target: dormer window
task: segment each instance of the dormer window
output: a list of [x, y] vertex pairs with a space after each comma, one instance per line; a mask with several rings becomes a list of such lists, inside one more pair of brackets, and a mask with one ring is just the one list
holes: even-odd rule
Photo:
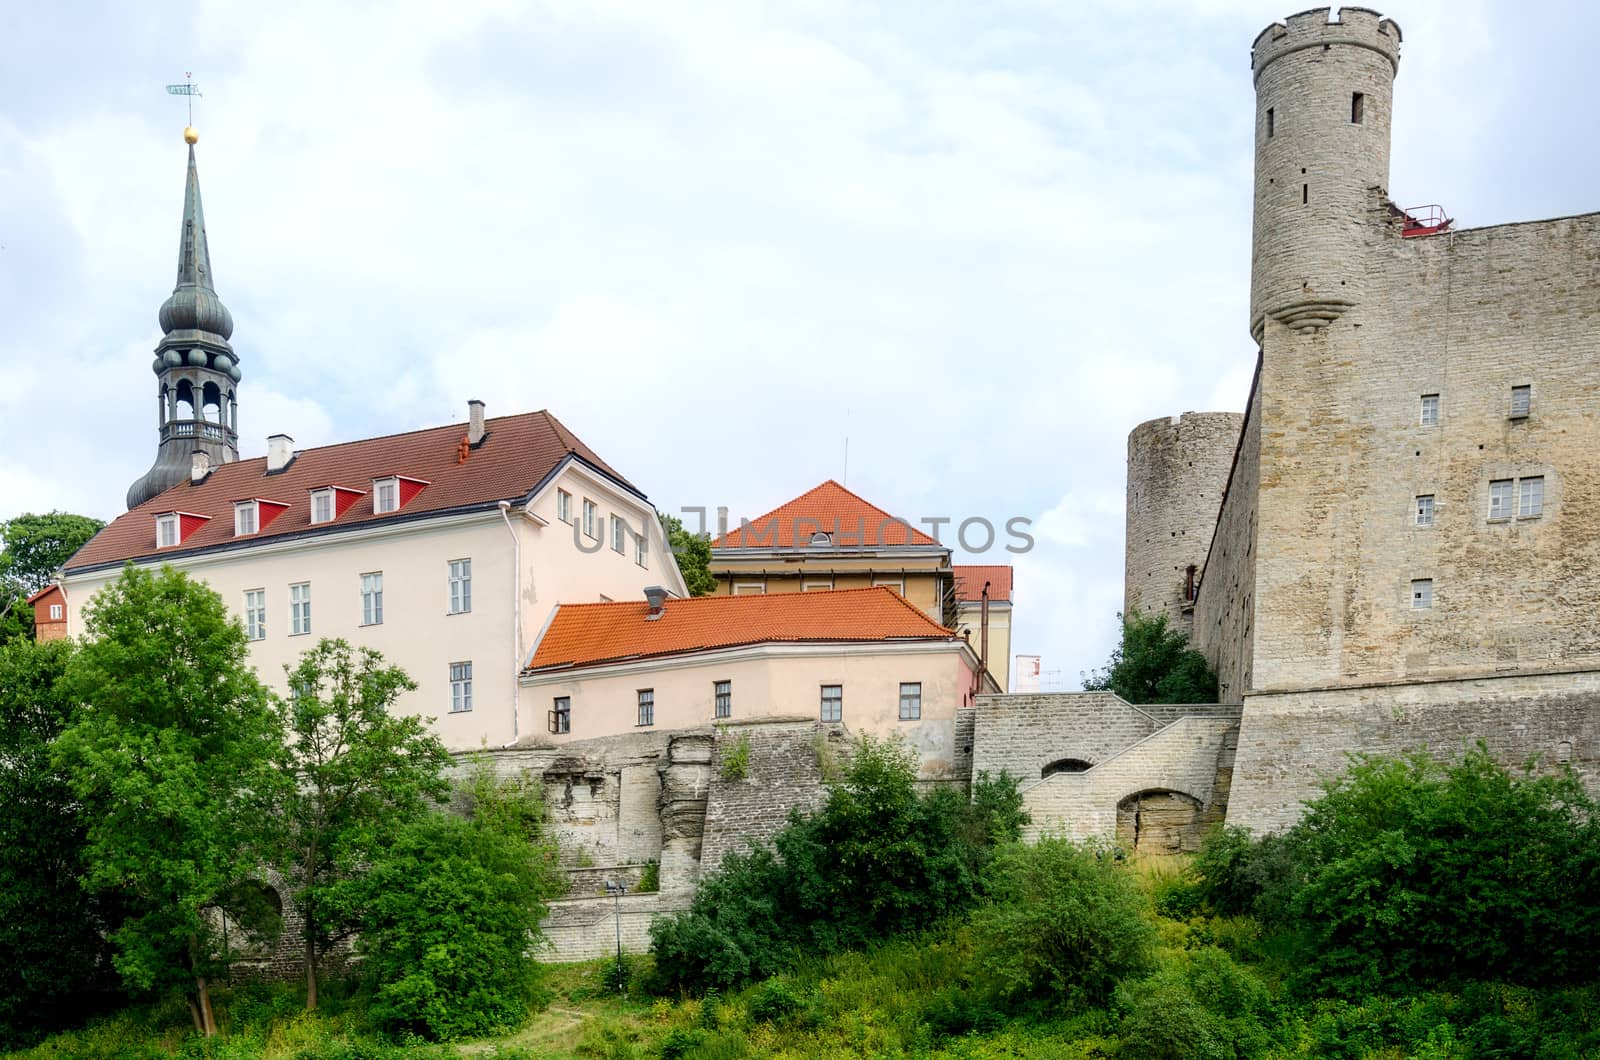
[[379, 514], [391, 513], [399, 509], [399, 481], [395, 478], [377, 480], [374, 483], [374, 511]]
[[257, 502], [253, 500], [235, 503], [235, 536], [243, 536], [255, 534], [258, 529], [258, 517], [259, 511]]
[[175, 513], [156, 516], [157, 548], [173, 547], [179, 544], [181, 539], [179, 516]]
[[311, 492], [311, 515], [310, 522], [314, 524], [329, 522], [334, 519], [334, 491], [330, 488]]
[[809, 542], [811, 546], [822, 547], [831, 546], [833, 540], [831, 534], [824, 531], [818, 531], [812, 534]]

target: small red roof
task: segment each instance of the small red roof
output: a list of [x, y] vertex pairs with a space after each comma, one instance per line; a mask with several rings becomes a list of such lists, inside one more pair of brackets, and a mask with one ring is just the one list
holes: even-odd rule
[[826, 592], [666, 599], [661, 617], [649, 620], [650, 606], [645, 600], [560, 605], [535, 651], [527, 671], [590, 666], [636, 658], [648, 658], [765, 643], [860, 642], [951, 639], [956, 634], [933, 621], [888, 586]]
[[833, 547], [849, 548], [910, 545], [939, 545], [933, 538], [877, 507], [830, 479], [772, 511], [733, 530], [712, 542], [712, 548], [782, 548], [807, 547], [816, 532], [831, 534]]
[[41, 588], [26, 599], [27, 604], [32, 605], [53, 593], [62, 593], [64, 599], [64, 594], [59, 584], [52, 583]]
[[989, 598], [991, 602], [1011, 602], [1013, 568], [1009, 565], [954, 565], [954, 569], [956, 601], [963, 603], [980, 603], [985, 582], [989, 582]]
[[[336, 531], [354, 525], [458, 509], [493, 506], [498, 500], [517, 500], [530, 494], [571, 454], [636, 494], [643, 496], [546, 410], [487, 420], [485, 438], [464, 462], [458, 460], [458, 447], [469, 427], [464, 423], [298, 451], [285, 469], [268, 474], [265, 457], [216, 465], [201, 483], [181, 482], [112, 521], [67, 562], [68, 571], [158, 555], [183, 554], [236, 543], [231, 515], [235, 498], [270, 496], [290, 507], [247, 540], [252, 543], [294, 534]], [[373, 497], [364, 493], [329, 522], [310, 524], [310, 492], [333, 483], [363, 483], [397, 474], [428, 482], [398, 513], [374, 514]], [[184, 537], [181, 547], [156, 549], [155, 515], [178, 510], [212, 520]]]

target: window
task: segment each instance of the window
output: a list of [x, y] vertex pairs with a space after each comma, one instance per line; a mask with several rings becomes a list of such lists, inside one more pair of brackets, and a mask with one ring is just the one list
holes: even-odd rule
[[919, 720], [921, 715], [921, 683], [901, 683], [899, 697], [899, 720]]
[[290, 585], [290, 603], [291, 635], [309, 634], [311, 630], [311, 587], [309, 582]]
[[557, 516], [561, 522], [572, 523], [571, 503], [572, 499], [571, 494], [564, 490], [557, 489]]
[[1431, 579], [1418, 579], [1411, 582], [1412, 609], [1431, 609], [1433, 600], [1433, 583]]
[[250, 641], [257, 641], [266, 639], [266, 593], [264, 589], [245, 591], [245, 615], [247, 636]]
[[383, 623], [383, 589], [381, 572], [361, 574], [362, 625], [376, 625]]
[[378, 514], [391, 513], [399, 509], [399, 481], [395, 478], [374, 481], [374, 511]]
[[555, 697], [553, 701], [553, 709], [549, 712], [548, 731], [553, 734], [566, 734], [571, 732], [571, 716], [570, 697]]
[[1431, 527], [1434, 522], [1435, 499], [1433, 495], [1420, 495], [1415, 498], [1415, 525], [1419, 527]]
[[235, 503], [235, 536], [242, 536], [256, 533], [258, 528], [258, 507], [255, 501]]
[[650, 726], [654, 724], [654, 696], [653, 689], [643, 689], [638, 691], [638, 726]]
[[1420, 426], [1433, 426], [1439, 424], [1440, 394], [1423, 394], [1421, 400]]
[[453, 662], [449, 666], [450, 692], [450, 713], [470, 712], [472, 708], [472, 662]]
[[1491, 521], [1509, 519], [1512, 514], [1513, 488], [1513, 480], [1492, 480], [1489, 485], [1489, 505], [1487, 518]]
[[175, 514], [158, 516], [156, 521], [157, 535], [157, 548], [175, 546], [180, 542], [179, 527], [179, 517]]
[[333, 521], [335, 508], [333, 489], [324, 489], [311, 492], [311, 510], [310, 523], [315, 524]]
[[597, 504], [585, 498], [582, 505], [583, 525], [584, 534], [592, 538], [598, 538], [599, 534], [597, 528]]
[[1351, 115], [1351, 122], [1355, 124], [1360, 124], [1364, 123], [1364, 102], [1365, 98], [1363, 93], [1356, 92], [1352, 94]]
[[625, 553], [625, 524], [620, 516], [614, 515], [611, 518], [611, 546], [614, 551], [620, 554]]
[[714, 717], [719, 718], [731, 718], [731, 681], [716, 681], [714, 685]]
[[824, 722], [842, 722], [842, 685], [822, 685], [821, 690], [821, 701], [820, 720]]
[[637, 565], [641, 567], [647, 567], [648, 555], [648, 540], [645, 530], [635, 536], [635, 560]]
[[61, 621], [63, 618], [63, 605], [59, 604], [51, 604], [49, 610], [49, 616], [51, 621]]
[[1539, 517], [1542, 513], [1544, 490], [1543, 476], [1524, 478], [1519, 481], [1519, 494], [1518, 517], [1523, 518]]
[[1268, 108], [1266, 114], [1266, 134], [1267, 138], [1273, 138], [1275, 131], [1275, 108]]
[[886, 586], [891, 588], [904, 597], [904, 579], [874, 578], [872, 584], [875, 586]]
[[735, 583], [733, 587], [733, 595], [761, 595], [765, 593], [765, 586], [761, 583]]
[[1525, 418], [1529, 416], [1531, 408], [1531, 386], [1513, 386], [1511, 390], [1511, 404], [1509, 418]]
[[822, 581], [802, 580], [802, 592], [827, 591], [831, 591], [833, 588], [832, 580]]
[[471, 559], [449, 560], [449, 614], [466, 613], [472, 611], [471, 584]]

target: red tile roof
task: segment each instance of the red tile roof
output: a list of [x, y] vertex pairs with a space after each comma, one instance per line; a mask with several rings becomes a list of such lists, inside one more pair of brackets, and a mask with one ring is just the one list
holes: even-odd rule
[[[452, 510], [491, 506], [501, 499], [517, 501], [531, 493], [571, 454], [636, 494], [643, 496], [547, 411], [488, 419], [485, 439], [458, 464], [458, 447], [468, 430], [464, 423], [302, 450], [283, 470], [268, 474], [264, 457], [217, 465], [201, 483], [182, 482], [112, 521], [65, 564], [68, 571], [159, 555], [182, 555], [246, 541], [255, 542], [298, 534], [335, 532], [357, 525]], [[357, 498], [331, 522], [310, 524], [310, 491], [332, 484], [369, 492], [373, 478], [407, 475], [429, 483], [395, 513], [375, 514], [370, 492]], [[245, 538], [234, 537], [233, 501], [240, 497], [267, 497], [291, 506], [258, 533]], [[191, 512], [211, 518], [175, 548], [156, 549], [155, 515], [174, 511]]]
[[990, 584], [990, 602], [1011, 602], [1013, 568], [1008, 565], [954, 565], [953, 570], [955, 577], [955, 592], [958, 603], [981, 602], [983, 588], [986, 581]]
[[935, 622], [889, 587], [879, 587], [825, 592], [667, 599], [660, 619], [648, 620], [649, 606], [644, 600], [560, 605], [536, 649], [528, 671], [591, 666], [628, 659], [658, 657], [764, 643], [850, 643], [909, 640], [945, 640], [956, 634]]
[[809, 546], [811, 536], [818, 531], [832, 534], [834, 546], [843, 548], [912, 545], [939, 545], [933, 538], [866, 501], [831, 479], [777, 508], [711, 542], [713, 548], [788, 548]]

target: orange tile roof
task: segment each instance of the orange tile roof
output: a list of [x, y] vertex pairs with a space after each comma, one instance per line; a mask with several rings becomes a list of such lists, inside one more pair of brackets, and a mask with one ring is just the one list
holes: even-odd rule
[[[185, 555], [216, 548], [301, 534], [334, 532], [358, 525], [448, 511], [491, 506], [501, 499], [517, 501], [531, 493], [571, 454], [637, 495], [644, 497], [547, 411], [487, 419], [485, 439], [460, 463], [457, 450], [468, 429], [464, 423], [298, 451], [285, 469], [268, 474], [265, 457], [216, 465], [201, 483], [182, 482], [113, 520], [66, 563], [68, 572], [158, 555]], [[371, 493], [359, 497], [329, 523], [310, 524], [310, 491], [332, 485], [370, 492], [372, 478], [403, 475], [429, 483], [395, 513], [375, 514]], [[266, 497], [290, 506], [258, 533], [245, 538], [234, 537], [233, 501], [241, 497]], [[175, 548], [156, 549], [155, 515], [174, 511], [191, 512], [210, 519]]]
[[986, 581], [990, 584], [990, 602], [1011, 602], [1013, 568], [1009, 565], [954, 565], [953, 570], [955, 577], [955, 591], [957, 602], [981, 602], [983, 588]]
[[831, 479], [772, 511], [712, 541], [712, 548], [788, 548], [809, 546], [811, 535], [820, 531], [833, 535], [833, 546], [843, 548], [915, 545], [939, 545], [933, 538], [866, 501]]
[[658, 657], [764, 643], [850, 643], [909, 640], [946, 640], [957, 634], [936, 623], [891, 588], [879, 587], [824, 592], [667, 599], [661, 618], [648, 620], [649, 606], [644, 600], [560, 605], [535, 650], [528, 672], [590, 666], [629, 659]]

